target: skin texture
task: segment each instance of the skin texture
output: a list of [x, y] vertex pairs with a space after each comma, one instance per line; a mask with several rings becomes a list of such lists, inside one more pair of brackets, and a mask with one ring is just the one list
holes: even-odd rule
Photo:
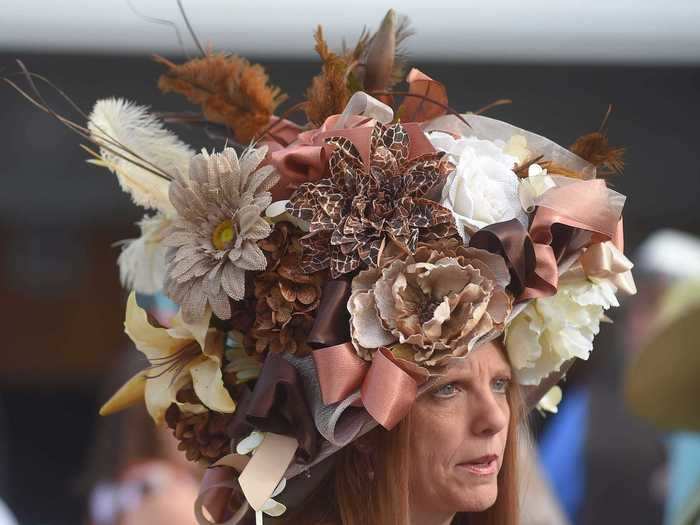
[[[510, 410], [506, 394], [511, 378], [510, 365], [498, 346], [487, 344], [476, 349], [465, 359], [454, 359], [434, 386], [417, 400], [411, 412], [411, 431], [410, 504], [412, 525], [440, 525], [449, 523], [456, 512], [481, 512], [494, 504], [498, 495], [497, 475], [502, 463], [507, 438]], [[497, 455], [495, 472], [491, 474], [476, 474], [463, 464], [488, 455]]]

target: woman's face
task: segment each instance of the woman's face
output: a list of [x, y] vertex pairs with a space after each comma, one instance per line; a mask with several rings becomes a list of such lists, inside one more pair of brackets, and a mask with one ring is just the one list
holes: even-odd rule
[[511, 369], [500, 347], [495, 344], [487, 344], [476, 349], [465, 359], [454, 359], [432, 388], [418, 398], [411, 413], [411, 431], [410, 503], [413, 512], [428, 513], [480, 512], [493, 505], [497, 497], [497, 476], [502, 464], [508, 430], [510, 411], [506, 393], [511, 379]]

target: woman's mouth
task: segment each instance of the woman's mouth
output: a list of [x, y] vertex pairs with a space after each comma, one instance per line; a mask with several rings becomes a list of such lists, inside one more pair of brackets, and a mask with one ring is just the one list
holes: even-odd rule
[[467, 462], [464, 462], [457, 465], [458, 467], [463, 468], [469, 472], [476, 475], [483, 476], [492, 475], [496, 473], [498, 469], [498, 456], [494, 455], [487, 455]]

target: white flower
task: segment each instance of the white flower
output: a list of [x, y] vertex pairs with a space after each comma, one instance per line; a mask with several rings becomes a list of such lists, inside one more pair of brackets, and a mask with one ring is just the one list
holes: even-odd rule
[[522, 164], [532, 157], [532, 153], [527, 147], [527, 138], [523, 135], [516, 135], [518, 134], [512, 136], [506, 144], [503, 150], [506, 154], [513, 156], [517, 159], [518, 164]]
[[538, 402], [536, 407], [539, 412], [544, 415], [545, 412], [556, 414], [558, 411], [558, 406], [562, 399], [562, 389], [556, 385], [550, 388], [547, 392]]
[[534, 211], [537, 198], [550, 189], [557, 186], [553, 178], [547, 174], [547, 170], [536, 164], [531, 164], [528, 169], [528, 177], [522, 180], [519, 187], [519, 198], [523, 209], [528, 212]]
[[454, 138], [448, 134], [440, 132], [433, 132], [429, 136], [432, 143], [437, 149], [445, 151], [455, 159], [456, 169], [449, 177], [443, 189], [441, 204], [451, 210], [461, 236], [466, 243], [472, 233], [488, 225], [516, 218], [527, 226], [527, 216], [522, 209], [518, 193], [519, 180], [513, 169], [518, 161], [516, 157], [504, 153], [502, 145], [495, 142], [471, 137]]
[[510, 362], [520, 383], [524, 385], [536, 385], [551, 373], [559, 370], [562, 364], [572, 358], [587, 359], [593, 347], [593, 339], [599, 330], [599, 323], [604, 317], [604, 311], [611, 306], [618, 306], [615, 287], [608, 279], [594, 282], [584, 278], [578, 278], [569, 282], [560, 281], [560, 287], [554, 296], [534, 300], [517, 316], [507, 325], [505, 342]]

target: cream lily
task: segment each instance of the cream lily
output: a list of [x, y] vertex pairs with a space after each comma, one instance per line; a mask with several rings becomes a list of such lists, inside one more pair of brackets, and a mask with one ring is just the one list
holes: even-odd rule
[[131, 292], [128, 300], [125, 323], [125, 330], [136, 346], [148, 359], [151, 365], [129, 381], [102, 407], [100, 414], [106, 415], [126, 407], [144, 397], [148, 412], [157, 424], [162, 423], [166, 411], [172, 403], [181, 404], [176, 401], [176, 393], [190, 382], [202, 404], [215, 412], [234, 413], [236, 405], [223, 384], [221, 365], [224, 348], [224, 335], [208, 328], [211, 311], [195, 324], [184, 323], [179, 311], [173, 320], [171, 328], [155, 327], [148, 320], [147, 313], [137, 305], [135, 293]]

